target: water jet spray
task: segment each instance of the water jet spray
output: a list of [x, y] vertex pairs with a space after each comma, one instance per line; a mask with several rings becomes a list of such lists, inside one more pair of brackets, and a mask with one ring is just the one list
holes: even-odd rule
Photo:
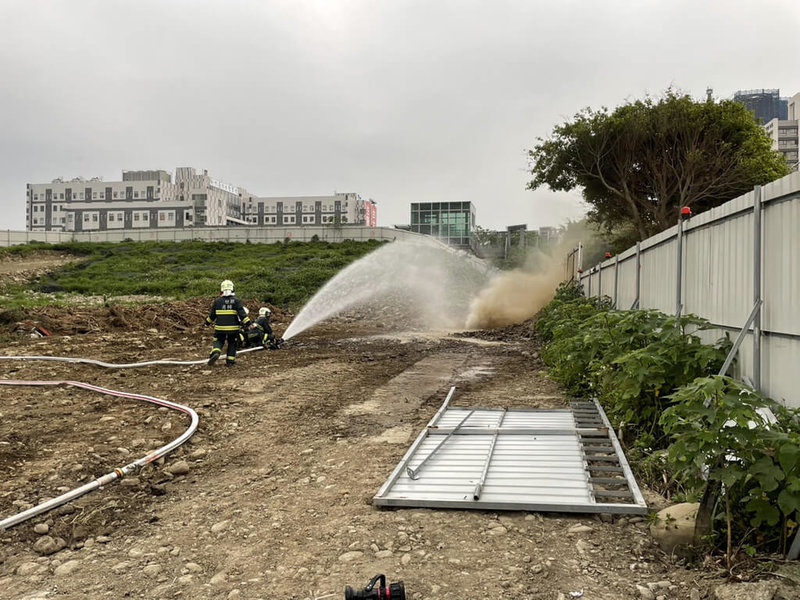
[[469, 303], [475, 295], [488, 281], [493, 270], [489, 265], [469, 254], [454, 249], [433, 238], [395, 242], [385, 245], [347, 266], [324, 285], [301, 310], [283, 334], [283, 339], [287, 340], [323, 321], [350, 309], [367, 307], [398, 306], [406, 317], [423, 329], [450, 327], [463, 327], [469, 310]]

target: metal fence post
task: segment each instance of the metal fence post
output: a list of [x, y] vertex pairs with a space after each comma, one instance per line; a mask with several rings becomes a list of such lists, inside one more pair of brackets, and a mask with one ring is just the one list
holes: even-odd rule
[[641, 246], [640, 242], [637, 242], [635, 256], [636, 254], [636, 263], [635, 286], [635, 298], [633, 303], [630, 309], [638, 309], [640, 301], [641, 267]]
[[597, 264], [598, 276], [598, 289], [597, 293], [598, 297], [602, 297], [602, 262], [601, 262]]
[[[763, 259], [762, 252], [762, 209], [761, 205], [762, 189], [761, 185], [755, 185], [754, 190], [753, 220], [754, 224], [753, 235], [754, 239], [753, 268], [753, 300], [755, 304], [762, 303], [762, 263]], [[753, 322], [753, 356], [752, 377], [754, 389], [759, 392], [761, 385], [761, 311], [759, 310]]]
[[568, 253], [565, 262], [565, 280], [569, 281], [573, 281], [575, 271], [572, 267], [573, 262], [576, 251], [576, 249], [574, 249]]
[[676, 317], [680, 317], [682, 310], [682, 258], [683, 250], [682, 245], [683, 239], [683, 223], [682, 216], [679, 214], [677, 226], [678, 227], [676, 236], [677, 242], [676, 253], [677, 257], [676, 274], [676, 309], [675, 311]]

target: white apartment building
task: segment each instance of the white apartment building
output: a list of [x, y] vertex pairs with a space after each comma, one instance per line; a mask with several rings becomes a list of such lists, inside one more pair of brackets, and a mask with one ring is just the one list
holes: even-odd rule
[[192, 167], [181, 167], [176, 169], [175, 178], [175, 184], [178, 189], [178, 199], [191, 203], [194, 211], [194, 224], [210, 226], [244, 225], [248, 223], [242, 218], [242, 196], [250, 197], [246, 190], [220, 181], [209, 176], [205, 169], [200, 174]]
[[377, 226], [377, 206], [373, 200], [363, 200], [357, 193], [336, 193], [330, 196], [270, 197], [248, 197], [244, 200], [243, 207], [244, 218], [248, 224], [269, 226], [324, 225], [341, 225], [354, 224], [372, 226]]
[[66, 181], [60, 178], [48, 183], [27, 185], [26, 210], [26, 228], [30, 231], [79, 231], [148, 228], [179, 228], [195, 226], [262, 226], [348, 224], [377, 226], [377, 208], [373, 200], [363, 201], [356, 193], [342, 193], [326, 196], [263, 198], [252, 195], [244, 189], [213, 178], [204, 170], [200, 172], [190, 167], [178, 167], [173, 181], [169, 172], [161, 170], [122, 171], [122, 181], [106, 182], [97, 177], [89, 179], [79, 177]]
[[800, 147], [800, 92], [789, 99], [788, 104], [788, 119], [772, 119], [763, 126], [772, 141], [773, 148], [779, 150], [783, 155], [790, 170], [797, 170], [800, 159], [798, 155]]
[[[27, 184], [26, 229], [33, 231], [55, 230], [73, 231], [144, 226], [154, 226], [160, 219], [158, 208], [177, 210], [177, 188], [172, 184], [170, 175], [165, 171], [123, 171], [122, 181], [106, 182], [98, 177], [87, 179], [79, 177], [69, 180], [58, 178], [47, 184]], [[146, 220], [149, 225], [140, 225], [143, 211], [155, 210], [152, 220], [149, 212]]]

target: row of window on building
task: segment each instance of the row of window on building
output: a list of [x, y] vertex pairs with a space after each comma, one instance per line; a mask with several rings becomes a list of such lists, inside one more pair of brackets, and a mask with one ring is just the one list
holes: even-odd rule
[[[262, 223], [265, 225], [276, 225], [281, 223], [285, 225], [294, 224], [298, 223], [295, 214], [282, 216], [282, 222], [278, 222], [278, 217], [273, 215], [264, 215]], [[300, 222], [304, 224], [317, 224], [316, 215], [303, 215]], [[332, 224], [337, 222], [337, 217], [322, 215], [320, 218], [320, 223], [325, 224]], [[251, 224], [258, 225], [260, 224], [258, 215], [245, 216], [245, 221]], [[338, 218], [338, 222], [345, 224], [348, 222], [347, 217], [342, 216]]]
[[[100, 221], [100, 211], [84, 211], [82, 213], [82, 229], [98, 229]], [[151, 222], [150, 211], [138, 211], [134, 210], [131, 214], [131, 227], [149, 227]], [[125, 222], [125, 213], [121, 211], [108, 211], [106, 214], [107, 228], [124, 228]], [[176, 222], [176, 212], [172, 210], [158, 210], [157, 215], [157, 226], [174, 226]], [[45, 206], [34, 204], [33, 209], [34, 214], [31, 221], [32, 226], [46, 226]], [[273, 215], [263, 215], [263, 225], [279, 225], [278, 217]], [[282, 225], [294, 225], [298, 223], [296, 215], [282, 215]], [[51, 219], [51, 225], [64, 225], [68, 217], [52, 214]], [[303, 215], [301, 222], [305, 224], [313, 224], [317, 223], [315, 215]], [[335, 224], [337, 217], [323, 215], [319, 221], [323, 224]], [[184, 213], [184, 224], [189, 225], [193, 222], [193, 212], [187, 209]], [[259, 217], [255, 215], [246, 218], [247, 222], [255, 225], [259, 225]], [[63, 207], [59, 205], [52, 205], [53, 213], [63, 213]], [[341, 216], [337, 221], [343, 224], [347, 224], [347, 217]], [[73, 213], [69, 212], [69, 220], [73, 219]]]
[[[99, 212], [84, 212], [82, 216], [83, 229], [95, 229], [99, 228]], [[124, 228], [124, 213], [113, 213], [109, 212], [107, 216], [108, 228], [117, 228]], [[150, 222], [149, 212], [134, 212], [132, 216], [134, 227], [148, 227]], [[175, 223], [175, 218], [174, 211], [159, 211], [159, 221], [163, 223]], [[34, 216], [31, 221], [33, 226], [44, 226], [47, 224], [45, 216]], [[51, 219], [51, 225], [65, 225], [67, 220], [66, 216], [55, 217], [54, 215]], [[70, 219], [75, 218], [70, 213]]]
[[[43, 217], [33, 217], [31, 221], [33, 226], [46, 226], [46, 218], [42, 216]], [[52, 217], [51, 220], [52, 225], [56, 226], [61, 225], [63, 226], [66, 222], [66, 217]]]
[[[149, 211], [132, 211], [132, 226], [137, 227], [148, 227], [150, 222]], [[46, 226], [45, 206], [33, 205], [34, 214], [31, 220], [32, 226]], [[124, 226], [124, 212], [107, 212], [108, 228]], [[89, 224], [99, 223], [99, 211], [82, 211], [84, 228], [85, 230]], [[160, 225], [175, 223], [175, 211], [158, 211], [158, 220]], [[296, 215], [283, 215], [281, 224], [288, 225], [293, 225], [297, 223]], [[53, 214], [51, 218], [51, 225], [65, 225], [66, 217]], [[277, 216], [264, 215], [263, 220], [264, 225], [270, 224], [275, 225], [279, 224]], [[316, 224], [316, 217], [312, 215], [304, 215], [300, 221], [304, 224]], [[336, 217], [323, 215], [319, 221], [323, 224], [332, 224], [337, 222]], [[259, 216], [248, 216], [245, 221], [255, 225], [259, 224]], [[192, 223], [192, 212], [187, 210], [183, 220], [187, 225]], [[59, 205], [53, 205], [53, 213], [63, 212]], [[347, 217], [341, 216], [338, 222], [344, 224], [348, 222]]]
[[[285, 201], [282, 205], [283, 212], [296, 212], [297, 210], [294, 204]], [[316, 210], [316, 206], [312, 204], [303, 204], [300, 208], [301, 212], [305, 212], [314, 213]], [[335, 212], [336, 208], [335, 204], [320, 205], [320, 210], [323, 212]], [[264, 211], [268, 213], [277, 213], [277, 205], [264, 205]], [[247, 203], [243, 209], [247, 212], [256, 212], [256, 207], [251, 203]], [[346, 211], [349, 207], [349, 203], [345, 201], [341, 203], [340, 208], [341, 211]]]
[[[71, 200], [97, 200], [126, 199], [126, 192], [122, 191], [114, 191], [111, 196], [104, 190], [92, 192], [91, 197], [88, 193], [80, 192], [73, 192], [71, 196]], [[144, 190], [140, 191], [134, 190], [131, 195], [135, 199], [147, 199], [147, 192]], [[33, 193], [33, 201], [45, 201], [47, 195], [43, 194]], [[65, 192], [52, 193], [53, 199], [65, 200]], [[158, 198], [160, 194], [160, 190], [154, 190], [154, 198]]]
[[[100, 225], [100, 211], [82, 211], [82, 230], [99, 229]], [[156, 214], [156, 227], [174, 227], [176, 222], [176, 210], [159, 210]], [[150, 211], [132, 211], [131, 216], [131, 226], [135, 228], [147, 228], [151, 226], [151, 216]], [[121, 211], [110, 211], [106, 213], [107, 226], [109, 229], [116, 228], [125, 228], [125, 213]], [[183, 216], [185, 222], [191, 223], [193, 218], [192, 211], [186, 210]]]
[[[34, 194], [33, 201], [41, 204], [32, 204], [34, 213], [40, 210], [44, 212], [45, 208], [45, 204], [42, 203], [46, 200], [43, 193], [41, 199], [39, 198], [40, 194]], [[335, 209], [334, 205], [323, 205], [320, 209], [324, 212], [335, 212]], [[303, 205], [303, 212], [315, 213], [315, 208], [310, 205]], [[103, 199], [107, 196], [105, 192], [100, 192], [100, 197], [98, 198], [98, 193], [94, 191], [92, 199]], [[323, 222], [333, 222], [334, 216], [322, 216]], [[61, 209], [61, 205], [57, 205], [53, 204], [53, 211], [57, 211]], [[273, 216], [271, 221], [267, 221], [265, 217], [265, 223], [270, 222], [275, 224], [277, 218]], [[133, 194], [134, 199], [139, 199], [139, 192], [135, 191]], [[308, 218], [312, 220], [308, 220], [304, 217], [302, 222], [313, 222], [313, 216]], [[80, 192], [77, 198], [84, 199], [84, 193]], [[64, 200], [64, 193], [58, 194], [60, 200]], [[276, 207], [269, 207], [270, 212], [276, 212]], [[113, 196], [114, 199], [118, 199], [118, 193], [114, 191]], [[141, 194], [141, 199], [146, 199], [144, 190]], [[349, 207], [345, 202], [342, 209], [345, 210]], [[285, 220], [287, 217], [284, 217], [284, 224], [291, 222]], [[124, 200], [124, 192], [119, 192], [122, 194]], [[73, 194], [73, 198], [77, 197]], [[258, 217], [250, 217], [254, 219]], [[342, 218], [346, 220], [343, 216]]]

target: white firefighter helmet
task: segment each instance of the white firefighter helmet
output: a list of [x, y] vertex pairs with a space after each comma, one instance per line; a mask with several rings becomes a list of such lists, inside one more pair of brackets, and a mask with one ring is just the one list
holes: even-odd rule
[[265, 307], [261, 307], [259, 310], [259, 317], [268, 316], [271, 314], [271, 310], [269, 308]]
[[234, 285], [232, 281], [227, 279], [222, 281], [220, 287], [220, 291], [225, 295], [231, 295], [234, 291]]

